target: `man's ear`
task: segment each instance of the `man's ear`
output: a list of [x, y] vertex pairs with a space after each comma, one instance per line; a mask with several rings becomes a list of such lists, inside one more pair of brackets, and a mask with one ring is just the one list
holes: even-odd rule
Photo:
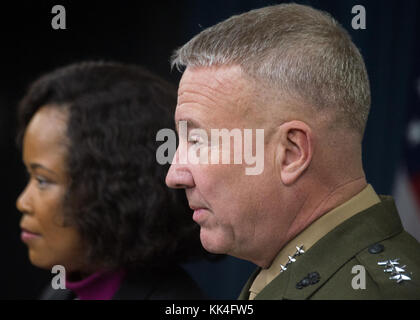
[[290, 185], [297, 181], [298, 179], [308, 167], [312, 159], [313, 153], [313, 137], [311, 128], [306, 123], [297, 120], [293, 120], [282, 124], [278, 129], [279, 129], [276, 160], [277, 171], [280, 175], [282, 182], [286, 185]]

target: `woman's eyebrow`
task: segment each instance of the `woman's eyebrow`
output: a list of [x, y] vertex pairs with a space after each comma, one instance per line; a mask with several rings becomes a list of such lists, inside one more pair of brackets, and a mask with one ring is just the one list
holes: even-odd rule
[[30, 163], [29, 167], [30, 167], [31, 171], [32, 170], [40, 169], [45, 170], [52, 174], [56, 176], [57, 174], [52, 170], [47, 168], [41, 164], [37, 163]]

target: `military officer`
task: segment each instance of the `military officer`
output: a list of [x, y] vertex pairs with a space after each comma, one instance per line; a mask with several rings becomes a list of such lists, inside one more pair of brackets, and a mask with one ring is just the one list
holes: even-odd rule
[[238, 299], [402, 299], [420, 299], [420, 247], [416, 239], [403, 230], [395, 205], [391, 197], [384, 196], [378, 197], [370, 185], [356, 196], [321, 217], [286, 245], [281, 251], [268, 269], [258, 269], [248, 281]]
[[[242, 291], [240, 299], [375, 299], [420, 298], [420, 244], [403, 230], [392, 199], [378, 196], [366, 179], [362, 164], [362, 140], [370, 107], [370, 92], [368, 76], [362, 56], [346, 31], [329, 15], [307, 6], [292, 4], [283, 4], [254, 10], [228, 19], [203, 31], [175, 52], [172, 63], [176, 67], [185, 69], [179, 85], [175, 122], [185, 121], [188, 125], [188, 133], [180, 136], [179, 145], [166, 179], [167, 185], [173, 188], [184, 188], [196, 223], [200, 224], [200, 237], [203, 247], [211, 252], [227, 254], [253, 262], [259, 266]], [[246, 174], [246, 163], [237, 161], [239, 143], [221, 145], [206, 137], [215, 128], [228, 134], [228, 140], [249, 128], [255, 141], [254, 152], [256, 157], [263, 156], [264, 169], [256, 174]], [[219, 159], [225, 149], [236, 160], [228, 163], [183, 161], [186, 150], [208, 155], [207, 159]], [[256, 134], [258, 129], [265, 133], [261, 149]]]

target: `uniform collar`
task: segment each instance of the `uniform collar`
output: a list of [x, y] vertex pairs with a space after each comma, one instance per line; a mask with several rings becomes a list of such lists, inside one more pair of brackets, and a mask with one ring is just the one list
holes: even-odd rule
[[[293, 266], [270, 282], [257, 296], [256, 299], [307, 299], [317, 290], [335, 273], [353, 257], [373, 244], [402, 232], [402, 225], [394, 202], [390, 196], [380, 196], [381, 202], [353, 216], [339, 225], [313, 245], [309, 250], [293, 263]], [[308, 286], [303, 289], [297, 289], [296, 284], [310, 273], [317, 271], [321, 279], [316, 284]]]
[[[376, 204], [380, 203], [380, 199], [370, 184], [360, 192], [349, 200], [320, 217], [286, 245], [279, 252], [268, 269], [262, 269], [256, 277], [250, 288], [251, 295], [250, 298], [252, 298], [257, 294], [282, 272], [281, 266], [285, 266], [289, 258], [297, 251], [296, 247], [305, 246], [302, 248], [306, 251], [314, 245], [318, 241], [336, 227], [356, 214], [369, 208]], [[296, 257], [297, 260], [302, 257]], [[294, 267], [291, 263], [290, 267]]]

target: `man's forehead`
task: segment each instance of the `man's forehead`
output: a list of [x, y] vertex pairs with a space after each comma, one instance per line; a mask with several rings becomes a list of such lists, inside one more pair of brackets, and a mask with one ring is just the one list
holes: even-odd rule
[[235, 65], [233, 66], [190, 67], [188, 67], [185, 71], [181, 79], [178, 92], [180, 96], [191, 89], [206, 89], [218, 93], [225, 94], [232, 93], [232, 89], [238, 91], [249, 84], [245, 78], [242, 70], [239, 66]]
[[176, 115], [176, 120], [180, 119], [180, 113], [187, 113], [194, 112], [205, 113], [207, 119], [213, 116], [217, 118], [228, 118], [242, 116], [250, 104], [255, 89], [245, 75], [239, 66], [214, 66], [210, 67], [188, 67], [185, 72], [181, 80], [178, 92], [178, 99]]

